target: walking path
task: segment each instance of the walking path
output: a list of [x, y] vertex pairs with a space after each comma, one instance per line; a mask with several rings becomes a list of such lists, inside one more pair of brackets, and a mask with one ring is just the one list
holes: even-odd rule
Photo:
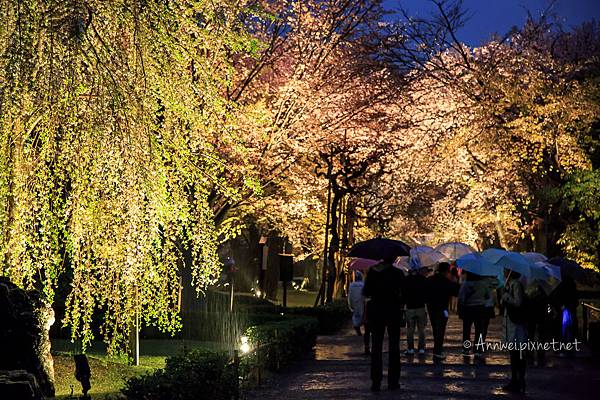
[[[433, 363], [431, 355], [431, 332], [428, 326], [428, 353], [424, 358], [404, 356], [405, 343], [402, 343], [401, 390], [393, 392], [386, 391], [385, 383], [380, 393], [374, 394], [369, 391], [369, 358], [362, 354], [362, 339], [349, 328], [337, 335], [319, 337], [314, 358], [306, 361], [283, 373], [276, 375], [262, 387], [244, 394], [247, 400], [295, 400], [326, 399], [347, 400], [375, 398], [383, 400], [392, 399], [483, 399], [499, 396], [508, 398], [521, 396], [505, 394], [501, 389], [510, 375], [508, 353], [491, 352], [481, 359], [462, 356], [462, 324], [456, 315], [451, 314], [446, 335], [446, 353], [448, 357], [441, 363]], [[582, 351], [574, 358], [560, 358], [550, 354], [545, 367], [528, 366], [526, 398], [543, 400], [562, 399], [600, 399], [600, 362], [594, 362]], [[490, 327], [489, 340], [500, 341], [501, 318], [495, 318]], [[384, 368], [388, 359], [384, 353]]]

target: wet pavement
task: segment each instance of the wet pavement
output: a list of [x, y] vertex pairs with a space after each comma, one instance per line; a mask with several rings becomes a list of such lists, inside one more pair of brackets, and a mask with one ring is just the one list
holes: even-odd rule
[[[369, 366], [369, 357], [363, 355], [362, 338], [357, 336], [352, 329], [347, 329], [336, 335], [319, 337], [314, 357], [300, 362], [283, 372], [273, 376], [259, 388], [247, 392], [243, 396], [249, 400], [269, 400], [282, 399], [289, 400], [332, 399], [349, 400], [370, 398], [383, 400], [392, 399], [484, 399], [493, 397], [538, 399], [542, 400], [563, 399], [600, 399], [600, 362], [591, 360], [585, 347], [572, 358], [563, 358], [550, 354], [544, 367], [529, 365], [527, 371], [527, 395], [508, 395], [501, 390], [510, 375], [508, 353], [499, 351], [488, 351], [483, 358], [462, 357], [462, 324], [456, 315], [450, 315], [445, 344], [447, 358], [442, 362], [434, 362], [431, 353], [432, 344], [430, 326], [427, 330], [427, 354], [423, 357], [416, 356], [410, 357], [404, 355], [405, 343], [400, 344], [402, 348], [401, 385], [400, 390], [392, 392], [386, 390], [384, 377], [382, 391], [378, 393], [370, 393]], [[494, 342], [500, 341], [501, 319], [497, 317], [490, 326], [489, 341]], [[384, 353], [384, 366], [388, 357]]]

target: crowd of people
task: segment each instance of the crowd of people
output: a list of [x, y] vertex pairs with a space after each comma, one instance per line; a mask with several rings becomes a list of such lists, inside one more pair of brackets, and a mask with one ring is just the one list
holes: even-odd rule
[[[504, 283], [500, 285], [497, 277], [481, 276], [464, 271], [446, 262], [441, 262], [434, 268], [413, 268], [406, 273], [392, 265], [394, 260], [388, 259], [370, 268], [365, 278], [357, 271], [348, 291], [348, 302], [353, 314], [353, 325], [356, 332], [364, 337], [364, 353], [371, 356], [371, 390], [380, 391], [383, 377], [382, 355], [384, 336], [387, 329], [389, 343], [388, 390], [399, 389], [400, 367], [400, 346], [401, 328], [406, 327], [406, 356], [426, 356], [426, 326], [429, 321], [433, 338], [432, 357], [438, 362], [446, 358], [444, 351], [444, 340], [449, 313], [454, 302], [457, 313], [463, 324], [463, 344], [467, 341], [475, 345], [462, 349], [463, 356], [470, 357], [472, 349], [474, 357], [483, 357], [485, 343], [490, 322], [498, 314], [503, 316], [503, 342], [514, 343], [518, 347], [529, 340], [544, 341], [552, 337], [559, 337], [563, 340], [572, 340], [576, 329], [575, 310], [578, 304], [574, 280], [565, 279], [550, 297], [538, 288], [525, 286], [518, 272], [506, 270]], [[537, 351], [533, 355], [514, 348], [510, 352], [511, 380], [503, 389], [508, 392], [524, 393], [525, 389], [525, 374], [528, 357], [533, 357], [536, 364], [545, 361], [545, 351]], [[565, 327], [564, 316], [569, 315], [570, 321]], [[415, 332], [417, 336], [417, 345], [415, 349]], [[470, 335], [474, 327], [474, 338]]]

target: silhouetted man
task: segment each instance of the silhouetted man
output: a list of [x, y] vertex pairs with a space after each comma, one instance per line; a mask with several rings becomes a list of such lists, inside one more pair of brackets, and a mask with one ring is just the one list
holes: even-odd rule
[[372, 331], [372, 344], [371, 367], [372, 391], [380, 391], [381, 381], [383, 377], [382, 364], [382, 350], [384, 335], [387, 327], [389, 346], [388, 389], [395, 390], [399, 388], [400, 366], [400, 350], [399, 343], [402, 318], [402, 307], [401, 290], [404, 274], [392, 265], [393, 260], [384, 260], [383, 262], [370, 268], [365, 281], [364, 296], [370, 298], [368, 313], [369, 324]]
[[459, 288], [459, 284], [451, 281], [449, 274], [450, 264], [443, 262], [438, 265], [437, 271], [431, 277], [427, 278], [427, 305], [434, 341], [433, 357], [437, 359], [444, 359], [443, 348], [443, 344], [448, 316], [448, 308], [450, 297], [458, 295]]

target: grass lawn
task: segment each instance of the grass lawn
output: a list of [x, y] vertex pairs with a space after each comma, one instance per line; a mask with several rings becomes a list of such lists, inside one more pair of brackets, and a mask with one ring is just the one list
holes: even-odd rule
[[[317, 296], [317, 291], [301, 291], [293, 289], [289, 286], [287, 292], [287, 307], [310, 307], [314, 306], [314, 303]], [[270, 300], [275, 304], [282, 305], [283, 299], [283, 289], [280, 282], [277, 291], [277, 300]], [[254, 294], [247, 292], [236, 292], [236, 296], [244, 296], [253, 297]]]
[[[287, 307], [310, 307], [314, 306], [314, 303], [317, 296], [317, 292], [307, 291], [301, 291], [295, 290], [288, 286], [287, 293]], [[280, 284], [278, 288], [276, 304], [282, 304], [283, 294], [283, 289]]]
[[[222, 349], [218, 343], [210, 342], [171, 340], [140, 340], [140, 366], [129, 366], [125, 356], [117, 357], [107, 357], [106, 348], [102, 342], [94, 342], [87, 353], [91, 371], [91, 389], [89, 393], [94, 399], [102, 399], [109, 395], [118, 393], [127, 379], [163, 367], [167, 356], [174, 355], [183, 350], [184, 346], [189, 349], [200, 348], [217, 350]], [[81, 386], [74, 376], [75, 365], [72, 356], [78, 352], [77, 346], [68, 340], [54, 339], [52, 343], [52, 350], [54, 361], [56, 392], [56, 399], [67, 399], [71, 393], [72, 386], [74, 395], [81, 394]]]

